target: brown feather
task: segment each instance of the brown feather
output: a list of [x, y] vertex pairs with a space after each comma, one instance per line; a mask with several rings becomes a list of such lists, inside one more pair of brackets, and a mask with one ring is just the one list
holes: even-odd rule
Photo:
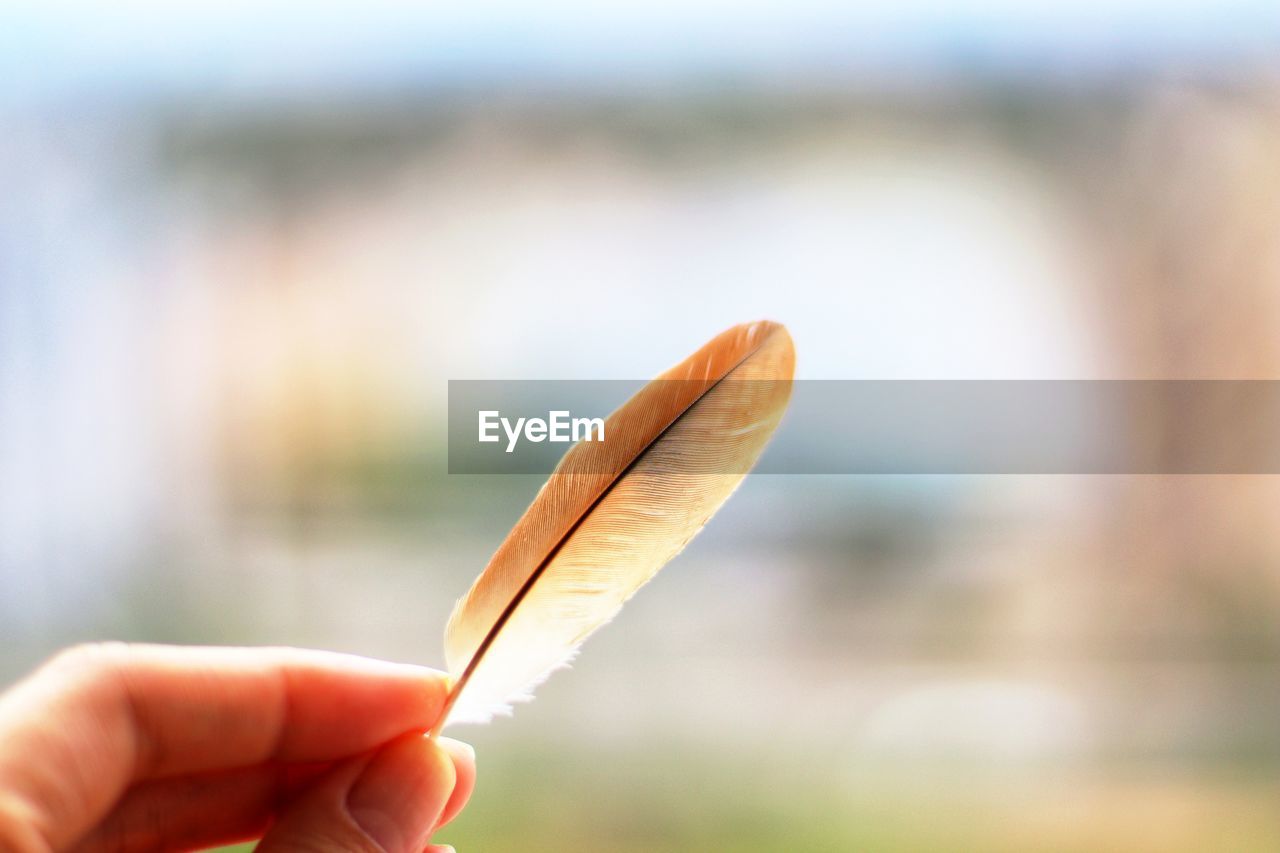
[[522, 698], [551, 671], [567, 662], [588, 634], [610, 619], [628, 598], [690, 540], [731, 493], [761, 453], [788, 403], [795, 354], [787, 330], [775, 323], [761, 322], [732, 327], [647, 385], [605, 421], [605, 442], [581, 442], [570, 449], [452, 614], [446, 632], [446, 659], [455, 683], [437, 731], [447, 721], [482, 719]]

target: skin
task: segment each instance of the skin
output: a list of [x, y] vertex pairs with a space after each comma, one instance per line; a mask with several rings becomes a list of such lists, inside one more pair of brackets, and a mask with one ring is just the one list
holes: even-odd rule
[[114, 644], [83, 645], [62, 653], [0, 696], [0, 850], [20, 852], [186, 850], [256, 839], [262, 852], [344, 850], [373, 853], [450, 849], [430, 846], [430, 836], [456, 816], [470, 796], [475, 780], [474, 754], [465, 743], [423, 735], [437, 721], [448, 689], [445, 675], [432, 670], [338, 654], [292, 649], [181, 648]]

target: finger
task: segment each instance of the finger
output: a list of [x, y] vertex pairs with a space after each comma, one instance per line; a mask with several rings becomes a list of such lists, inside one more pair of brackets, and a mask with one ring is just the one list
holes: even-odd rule
[[115, 722], [136, 743], [135, 766], [137, 779], [268, 762], [324, 761], [362, 752], [410, 729], [430, 727], [440, 712], [447, 688], [444, 674], [428, 669], [333, 653], [297, 649], [191, 648], [106, 644], [72, 656], [71, 677], [79, 670], [87, 690], [103, 692], [99, 705], [113, 697], [129, 716]]
[[259, 853], [289, 853], [293, 851], [339, 850], [372, 853], [417, 853], [423, 849], [455, 787], [453, 762], [434, 740], [417, 733], [398, 738], [371, 758], [348, 761], [320, 779], [286, 809], [258, 847]]
[[449, 738], [440, 737], [437, 741], [453, 761], [456, 780], [453, 792], [434, 828], [439, 829], [452, 821], [467, 803], [473, 791], [476, 777], [475, 754], [473, 748], [466, 743]]
[[118, 805], [74, 849], [80, 853], [199, 849], [253, 839], [262, 836], [282, 804], [332, 767], [329, 763], [301, 765], [264, 765], [144, 782], [129, 790]]
[[58, 849], [74, 841], [105, 815], [132, 781], [273, 762], [321, 762], [362, 753], [406, 731], [429, 728], [439, 714], [447, 688], [444, 675], [430, 670], [329, 653], [287, 649], [209, 649], [105, 644], [64, 653], [0, 700], [0, 808], [23, 816], [49, 846]]

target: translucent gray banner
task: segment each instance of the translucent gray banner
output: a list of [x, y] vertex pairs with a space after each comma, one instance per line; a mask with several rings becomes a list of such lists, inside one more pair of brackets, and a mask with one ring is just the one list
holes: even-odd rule
[[[794, 382], [790, 407], [755, 472], [776, 474], [1280, 474], [1280, 380], [999, 381], [905, 381], [815, 380]], [[643, 381], [580, 380], [457, 380], [449, 382], [448, 461], [450, 474], [544, 474], [550, 472], [575, 438], [598, 440], [600, 422], [647, 383]]]

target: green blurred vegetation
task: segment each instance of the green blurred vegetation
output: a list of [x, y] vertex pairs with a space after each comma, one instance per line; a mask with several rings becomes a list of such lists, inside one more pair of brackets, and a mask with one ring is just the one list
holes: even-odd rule
[[480, 782], [468, 810], [434, 839], [468, 853], [533, 853], [588, 850], [609, 853], [786, 850], [807, 852], [980, 850], [1013, 853], [1017, 851], [1258, 851], [1280, 849], [1280, 823], [1275, 818], [1280, 779], [1239, 768], [1174, 774], [1156, 768], [1115, 767], [1102, 774], [1083, 774], [1049, 766], [1006, 773], [977, 772], [960, 766], [868, 766], [844, 774], [842, 786], [831, 786], [830, 760], [818, 755], [781, 755], [774, 749], [746, 748], [739, 754], [710, 753], [694, 744], [671, 742], [591, 750], [590, 756], [568, 742], [479, 754]]

